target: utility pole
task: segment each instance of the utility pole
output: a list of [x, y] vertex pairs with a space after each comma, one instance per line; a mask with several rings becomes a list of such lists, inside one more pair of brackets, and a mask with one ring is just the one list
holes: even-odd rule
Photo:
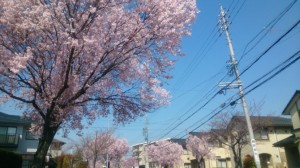
[[224, 10], [222, 6], [220, 6], [220, 21], [222, 30], [225, 32], [226, 38], [229, 48], [231, 63], [231, 67], [234, 72], [236, 78], [236, 82], [238, 85], [239, 93], [241, 100], [243, 109], [245, 116], [246, 121], [249, 134], [250, 142], [252, 147], [254, 158], [257, 168], [261, 168], [259, 156], [259, 154], [256, 148], [256, 143], [252, 127], [248, 110], [247, 105], [245, 98], [243, 86], [242, 82], [240, 79], [240, 77], [238, 69], [238, 64], [236, 60], [235, 59], [234, 52], [232, 44], [228, 30], [227, 20], [225, 16], [226, 16]]
[[143, 145], [144, 149], [144, 154], [145, 164], [145, 168], [149, 168], [148, 161], [147, 150], [146, 152], [149, 141], [148, 136], [148, 117], [146, 113], [145, 118], [145, 127], [143, 129], [143, 133], [145, 140], [145, 144]]
[[148, 137], [148, 118], [146, 113], [145, 120], [145, 127], [143, 129], [143, 133], [145, 140], [145, 141], [148, 145], [148, 140], [149, 142]]

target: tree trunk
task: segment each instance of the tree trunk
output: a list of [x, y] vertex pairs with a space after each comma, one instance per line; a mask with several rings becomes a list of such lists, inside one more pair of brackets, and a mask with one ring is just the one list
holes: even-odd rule
[[199, 162], [199, 168], [205, 168], [205, 162], [203, 157], [202, 157]]
[[47, 154], [49, 148], [55, 135], [57, 131], [57, 127], [52, 127], [48, 126], [51, 124], [46, 124], [45, 122], [43, 132], [41, 137], [39, 140], [39, 142], [37, 150], [34, 156], [34, 158], [32, 168], [43, 168], [45, 165], [45, 158]]
[[240, 167], [241, 168], [242, 168], [242, 164], [241, 153], [241, 149], [242, 148], [238, 147], [238, 157], [237, 155], [238, 159], [238, 163]]
[[96, 160], [97, 162], [96, 155], [93, 160], [93, 168], [96, 168]]
[[235, 148], [233, 145], [231, 148], [233, 153], [234, 159], [235, 168], [242, 168], [241, 161], [241, 159], [239, 158], [241, 158], [235, 149]]

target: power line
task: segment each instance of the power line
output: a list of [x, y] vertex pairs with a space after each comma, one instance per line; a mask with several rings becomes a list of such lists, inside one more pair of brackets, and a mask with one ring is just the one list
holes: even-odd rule
[[[286, 60], [279, 65], [274, 68], [275, 69], [283, 64], [287, 63], [287, 61], [293, 59], [291, 58], [297, 57], [291, 61], [286, 65], [277, 71], [271, 76], [266, 79], [258, 84], [250, 90], [244, 93], [246, 94], [243, 95], [247, 95], [250, 93], [260, 87], [267, 82], [279, 74], [292, 65], [297, 62], [300, 58], [300, 50], [291, 56]], [[223, 110], [232, 105], [232, 102], [230, 102], [224, 104], [219, 111], [215, 112], [217, 108], [213, 110], [214, 111], [208, 114], [213, 114], [213, 115], [203, 122], [198, 126], [194, 129], [189, 132], [192, 132], [198, 129], [202, 126], [207, 123], [211, 120], [216, 116], [222, 112]], [[233, 102], [236, 102], [242, 98], [240, 95], [239, 97], [234, 100]], [[185, 134], [182, 136], [178, 138], [180, 139], [184, 138], [184, 137], [189, 134]], [[176, 139], [177, 136], [173, 137], [168, 139]], [[167, 147], [167, 144], [166, 146], [162, 146], [162, 148]], [[262, 76], [264, 76], [269, 73], [266, 73], [266, 74]], [[248, 88], [249, 86], [245, 87]], [[299, 55], [298, 56], [298, 57], [295, 56]], [[213, 113], [214, 112], [216, 113]]]
[[300, 50], [298, 51], [292, 55], [292, 56], [287, 59], [282, 63], [278, 65], [271, 70], [269, 71], [259, 78], [246, 87], [244, 88], [246, 89], [250, 88], [250, 87], [264, 78], [269, 75], [273, 73], [274, 71], [290, 61], [292, 62], [291, 60], [298, 55], [299, 55], [300, 51]]
[[258, 84], [247, 92], [245, 95], [249, 94], [250, 93], [267, 82], [268, 81], [276, 76], [284, 70], [290, 66], [295, 63], [300, 59], [300, 55], [299, 55], [300, 51], [299, 51], [293, 55], [293, 57], [297, 55], [298, 55], [298, 57], [297, 57], [289, 63], [277, 71], [272, 75]]
[[[216, 34], [215, 31], [217, 26], [215, 26], [213, 30], [211, 32], [208, 37], [205, 41], [208, 41], [206, 46], [204, 45], [202, 45], [202, 48], [198, 51], [196, 55], [198, 55], [201, 51], [201, 55], [203, 55], [203, 57], [197, 59], [193, 59], [193, 60], [188, 67], [192, 67], [193, 68], [186, 69], [184, 73], [182, 73], [186, 75], [185, 76], [185, 78], [186, 79], [190, 76], [185, 74], [187, 74], [191, 74], [194, 70], [195, 68], [196, 67], [191, 65], [196, 65], [200, 63], [206, 55], [210, 49], [216, 42], [219, 39], [220, 35], [217, 39], [216, 38], [212, 44], [210, 44], [211, 40], [213, 40]], [[185, 113], [183, 113], [183, 114], [180, 118], [184, 116], [196, 106], [196, 104], [195, 104]], [[237, 13], [234, 15], [237, 15], [243, 6], [245, 4], [246, 0], [244, 0], [242, 4], [239, 8]], [[237, 3], [234, 5], [233, 12], [236, 7], [237, 7], [238, 3]], [[174, 123], [170, 124], [173, 125]], [[231, 6], [233, 4], [232, 2]], [[190, 117], [191, 116], [187, 117], [190, 118]], [[212, 38], [210, 37], [213, 36]], [[182, 87], [182, 82], [181, 85]], [[169, 127], [166, 129], [167, 130]], [[214, 32], [214, 36], [213, 34]], [[205, 51], [206, 49], [206, 53]], [[193, 114], [192, 115], [193, 117]]]
[[[263, 85], [264, 84], [279, 74], [292, 65], [297, 62], [300, 58], [300, 50], [291, 56], [286, 60], [279, 65], [272, 69], [271, 71], [273, 71], [284, 64], [285, 64], [289, 61], [290, 61], [288, 64], [281, 68], [272, 75], [258, 84], [254, 86], [254, 87], [247, 91], [246, 91], [244, 95], [247, 95]], [[233, 102], [236, 102], [241, 99], [241, 96], [240, 96], [234, 100], [228, 103], [223, 104], [225, 105], [218, 111], [216, 112], [215, 113], [216, 109], [212, 112], [209, 114], [213, 114], [210, 118], [201, 123], [201, 124], [191, 131], [194, 131], [198, 129], [212, 119], [217, 115], [223, 111], [225, 109], [233, 104]], [[261, 79], [266, 76], [270, 74], [269, 73], [268, 71], [267, 73], [258, 79], [258, 80]], [[253, 85], [254, 82], [255, 84], [257, 80], [256, 80], [250, 84], [250, 85], [246, 87], [244, 88], [248, 88]], [[182, 139], [185, 135], [181, 137]], [[215, 112], [214, 114], [212, 113]], [[294, 60], [291, 60], [292, 59]]]
[[[294, 25], [279, 38], [270, 46], [253, 62], [244, 70], [241, 72], [240, 76], [241, 76], [247, 71], [256, 63], [267, 53], [275, 46], [287, 35], [300, 23], [300, 20], [298, 20]], [[183, 124], [186, 121], [196, 114], [197, 112], [203, 108], [208, 104], [217, 96], [219, 92], [223, 90], [235, 81], [237, 79], [235, 79], [229, 83], [216, 93], [207, 101], [199, 108], [196, 110], [186, 118], [180, 122], [174, 127], [167, 132], [161, 137], [164, 137], [170, 133], [172, 132], [172, 130]]]
[[[300, 23], [300, 20], [298, 20], [292, 27], [281, 36], [270, 46], [260, 55], [244, 70], [243, 70], [239, 76], [241, 76], [247, 71], [256, 63], [267, 53], [275, 46], [287, 35]], [[183, 124], [186, 121], [196, 114], [198, 111], [199, 110], [206, 106], [209, 103], [218, 95], [218, 92], [217, 92], [205, 103], [199, 108], [186, 118], [180, 122], [172, 129], [162, 136], [163, 137], [167, 135], [172, 132], [172, 130]], [[223, 90], [235, 81], [237, 79], [234, 79], [220, 90], [219, 92]]]
[[239, 13], [244, 6], [246, 2], [246, 0], [244, 0], [238, 9], [236, 13], [235, 12], [231, 20], [232, 21], [233, 21]]
[[261, 54], [249, 65], [248, 66], [248, 67], [243, 70], [240, 75], [241, 76], [247, 71], [256, 63], [267, 53], [275, 46], [287, 35], [300, 23], [300, 18], [291, 28], [282, 35], [271, 45]]
[[[270, 31], [282, 18], [286, 13], [290, 11], [290, 9], [294, 6], [297, 1], [298, 0], [294, 0], [281, 12], [273, 19], [269, 22], [265, 28], [263, 29], [249, 41], [245, 47], [241, 56], [239, 62], [241, 62], [243, 58], [259, 44], [266, 36]], [[261, 35], [264, 31], [266, 32], [257, 40], [257, 41], [251, 48], [247, 50], [248, 46]]]
[[[197, 67], [202, 61], [206, 56], [207, 54], [215, 44], [218, 40], [220, 36], [217, 37], [218, 31], [216, 31], [217, 29], [217, 24], [203, 43], [202, 47], [197, 51], [192, 60], [185, 70], [182, 74], [180, 78], [180, 83], [178, 79], [177, 81], [177, 85], [175, 87], [179, 85], [179, 88], [183, 86], [183, 85], [194, 71]], [[199, 56], [201, 57], [198, 57]]]

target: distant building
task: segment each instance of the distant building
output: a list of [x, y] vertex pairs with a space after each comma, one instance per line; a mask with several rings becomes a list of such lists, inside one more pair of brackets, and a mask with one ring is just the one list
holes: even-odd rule
[[[205, 159], [205, 167], [208, 168], [231, 168], [232, 166], [230, 155], [230, 151], [226, 145], [222, 144], [219, 140], [211, 138], [210, 140], [209, 138], [208, 144], [212, 153], [216, 156], [215, 157], [211, 159]], [[209, 132], [190, 132], [190, 134], [198, 137], [205, 136], [209, 136], [213, 133]], [[195, 157], [192, 161], [191, 159], [191, 168], [198, 168], [198, 162]], [[219, 129], [220, 130], [212, 130], [216, 132], [221, 132], [225, 133], [227, 131], [223, 130]], [[226, 139], [228, 138], [226, 137], [225, 137]]]
[[[289, 118], [278, 117], [264, 116], [251, 116], [251, 122], [255, 125], [254, 132], [257, 148], [261, 161], [261, 168], [282, 168], [287, 167], [287, 162], [285, 152], [283, 149], [276, 147], [271, 146], [277, 142], [290, 136], [292, 128], [292, 124]], [[212, 152], [215, 156], [213, 159], [205, 159], [205, 164], [206, 168], [233, 168], [234, 164], [233, 155], [229, 147], [223, 144], [216, 139], [212, 139], [208, 142]], [[198, 168], [199, 166], [198, 162], [192, 154], [186, 147], [186, 139], [174, 139], [165, 139], [179, 144], [184, 148], [184, 154], [181, 156], [182, 160], [182, 164], [175, 167], [186, 168]], [[145, 149], [146, 149], [147, 143], [140, 143], [132, 147], [133, 156], [137, 158], [139, 168], [149, 168], [148, 160]], [[242, 159], [248, 154], [252, 155], [252, 149], [249, 144], [242, 147]], [[231, 122], [240, 122], [240, 126], [245, 126], [245, 118], [242, 116], [236, 116], [232, 118]], [[207, 134], [211, 134], [211, 132], [191, 132], [190, 134], [200, 137]], [[222, 130], [211, 130], [211, 131], [223, 133], [224, 135], [224, 140], [228, 141], [230, 137], [226, 137], [226, 127]]]
[[[19, 153], [22, 155], [23, 162], [22, 163], [24, 168], [30, 167], [30, 165], [33, 159], [33, 157], [37, 149], [38, 143], [38, 137], [35, 136], [29, 132], [29, 128], [30, 128], [32, 121], [23, 119], [19, 116], [15, 115], [11, 115], [0, 112], [0, 148]], [[64, 142], [54, 139], [50, 147], [48, 152], [49, 156], [53, 157], [60, 156], [61, 154], [61, 146], [64, 145]]]
[[[138, 166], [140, 168], [149, 168], [153, 167], [153, 166], [147, 156], [146, 151], [146, 147], [156, 142], [156, 141], [154, 142], [150, 142], [149, 144], [145, 143], [143, 143], [137, 144], [132, 146], [132, 150], [133, 158], [134, 156], [137, 160]], [[165, 140], [173, 142], [178, 144], [182, 146], [184, 150], [184, 152], [182, 156], [181, 154], [182, 163], [179, 165], [175, 165], [176, 168], [182, 168], [180, 167], [189, 168], [191, 167], [191, 160], [193, 160], [194, 159], [190, 152], [186, 150], [186, 143], [185, 139], [176, 139], [172, 138], [170, 139], [163, 139]]]
[[292, 135], [278, 142], [274, 143], [275, 148], [276, 147], [283, 147], [287, 156], [288, 168], [293, 168], [300, 167], [300, 91], [298, 90], [297, 90], [290, 100], [285, 108], [282, 113], [284, 115], [290, 115], [291, 117], [293, 128]]

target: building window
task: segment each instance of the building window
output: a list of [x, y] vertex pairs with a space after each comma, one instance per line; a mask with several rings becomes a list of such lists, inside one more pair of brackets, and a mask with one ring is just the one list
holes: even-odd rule
[[226, 164], [226, 159], [218, 159], [217, 162], [217, 168], [226, 168], [227, 167]]
[[189, 163], [184, 163], [184, 168], [191, 168], [191, 164]]
[[17, 130], [16, 127], [6, 127], [0, 126], [0, 143], [5, 144], [15, 144], [15, 143], [17, 139], [16, 130]]
[[37, 136], [32, 133], [28, 130], [25, 131], [26, 135], [26, 140], [37, 140], [38, 139]]
[[211, 147], [222, 147], [222, 142], [218, 140], [214, 140], [210, 139], [208, 143], [208, 146]]
[[268, 132], [267, 128], [263, 128], [256, 130], [254, 133], [255, 139], [266, 140], [268, 139]]
[[31, 164], [32, 163], [28, 160], [23, 160], [22, 163], [22, 168], [30, 168]]

